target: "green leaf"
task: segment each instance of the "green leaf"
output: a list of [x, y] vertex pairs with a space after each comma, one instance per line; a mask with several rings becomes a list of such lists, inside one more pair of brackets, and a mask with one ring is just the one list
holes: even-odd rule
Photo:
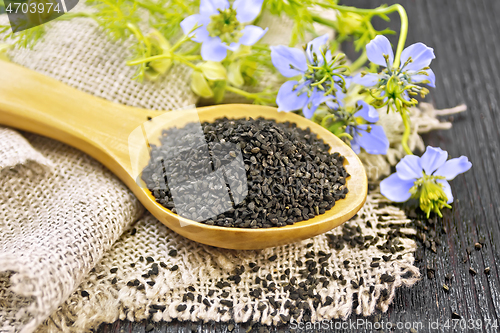
[[195, 94], [196, 94], [201, 97], [208, 98], [215, 96], [211, 88], [202, 72], [198, 71], [193, 71], [191, 77], [191, 88]]
[[227, 82], [223, 80], [215, 81], [215, 82], [213, 86], [214, 98], [214, 102], [217, 104], [222, 102], [225, 94], [225, 90], [227, 83]]
[[228, 80], [233, 86], [237, 87], [241, 87], [244, 83], [244, 79], [241, 73], [241, 62], [239, 61], [235, 61], [230, 64], [228, 70]]
[[226, 80], [227, 78], [227, 73], [225, 67], [219, 62], [209, 61], [207, 61], [197, 65], [197, 68], [201, 70], [201, 71], [205, 77], [207, 79], [211, 81], [222, 80]]
[[[169, 54], [171, 46], [169, 42], [164, 37], [160, 32], [154, 29], [147, 35], [153, 49], [151, 53], [152, 56], [157, 55]], [[148, 66], [152, 68], [160, 74], [164, 74], [172, 65], [172, 58], [165, 58], [151, 61]], [[147, 72], [145, 74], [153, 80], [159, 75], [149, 74], [149, 76]]]
[[8, 49], [12, 46], [11, 45], [3, 43], [0, 43], [0, 60], [9, 61], [7, 54]]

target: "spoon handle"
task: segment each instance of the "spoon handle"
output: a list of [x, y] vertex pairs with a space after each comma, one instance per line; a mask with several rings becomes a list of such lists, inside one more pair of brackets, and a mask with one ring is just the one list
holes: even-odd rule
[[148, 111], [121, 105], [91, 95], [78, 90], [47, 76], [12, 63], [0, 60], [0, 124], [40, 134], [63, 142], [81, 150], [94, 157], [116, 173], [121, 174], [125, 171], [129, 174], [128, 136], [132, 130], [147, 120]]

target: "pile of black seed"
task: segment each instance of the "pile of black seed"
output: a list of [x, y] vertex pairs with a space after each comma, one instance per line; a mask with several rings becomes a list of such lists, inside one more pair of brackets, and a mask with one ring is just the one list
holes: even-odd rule
[[[343, 167], [344, 157], [337, 153], [329, 153], [330, 147], [307, 129], [303, 130], [288, 122], [278, 123], [273, 120], [245, 118], [233, 120], [223, 118], [201, 124], [203, 133], [199, 133], [199, 124], [191, 123], [182, 128], [172, 128], [163, 131], [159, 146], [151, 145], [149, 164], [143, 169], [142, 178], [158, 203], [186, 218], [212, 225], [245, 228], [263, 228], [289, 225], [312, 218], [332, 208], [336, 200], [343, 199], [348, 192], [345, 179], [350, 176]], [[220, 191], [229, 193], [225, 200], [221, 198]], [[238, 165], [244, 165], [244, 170], [237, 170]], [[231, 169], [231, 174], [223, 172]], [[172, 192], [176, 194], [174, 203]], [[231, 163], [240, 160], [244, 163]]]

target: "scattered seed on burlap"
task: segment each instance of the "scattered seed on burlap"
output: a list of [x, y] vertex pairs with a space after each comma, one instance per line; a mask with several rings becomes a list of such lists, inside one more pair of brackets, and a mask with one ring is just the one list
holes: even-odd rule
[[[184, 217], [210, 225], [244, 228], [260, 228], [286, 226], [323, 214], [334, 206], [336, 200], [343, 199], [348, 192], [345, 179], [350, 176], [343, 166], [344, 157], [337, 153], [329, 153], [330, 146], [321, 140], [308, 129], [304, 130], [291, 123], [277, 123], [273, 120], [257, 119], [232, 119], [222, 118], [210, 123], [202, 123], [204, 139], [196, 136], [196, 124], [191, 123], [180, 129], [174, 128], [164, 130], [160, 139], [161, 146], [151, 145], [150, 161], [142, 173], [142, 178], [158, 202], [175, 213], [179, 212]], [[224, 179], [231, 202], [223, 202], [219, 195], [221, 188], [216, 186], [216, 181], [205, 180], [240, 157], [244, 160], [244, 175], [226, 175]], [[183, 179], [173, 185], [176, 193], [182, 193], [182, 200], [176, 200], [177, 207], [174, 203], [168, 179]], [[224, 206], [229, 208], [223, 213], [201, 220], [206, 216], [213, 216], [215, 212], [224, 211]], [[236, 202], [236, 198], [241, 198], [240, 202], [233, 206], [232, 202]], [[248, 188], [247, 196], [243, 195], [246, 184]], [[203, 193], [203, 201], [199, 198]]]

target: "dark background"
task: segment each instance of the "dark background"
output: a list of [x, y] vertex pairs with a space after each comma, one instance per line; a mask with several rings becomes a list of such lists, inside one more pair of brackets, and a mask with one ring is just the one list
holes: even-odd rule
[[[440, 147], [448, 151], [451, 158], [466, 154], [473, 165], [472, 169], [451, 182], [455, 200], [452, 211], [446, 210], [441, 222], [449, 232], [440, 236], [442, 243], [436, 254], [426, 249], [422, 262], [416, 263], [422, 273], [422, 280], [411, 288], [398, 288], [395, 298], [387, 313], [377, 314], [367, 319], [405, 323], [422, 322], [424, 329], [418, 332], [496, 332], [500, 330], [492, 327], [485, 328], [487, 321], [500, 323], [500, 295], [498, 269], [500, 258], [499, 244], [500, 234], [499, 222], [500, 170], [496, 165], [500, 155], [498, 126], [500, 70], [500, 0], [407, 0], [399, 2], [406, 8], [409, 18], [409, 32], [406, 46], [419, 41], [435, 49], [436, 59], [430, 64], [437, 76], [436, 89], [432, 89], [426, 100], [439, 108], [447, 108], [466, 103], [468, 111], [454, 117], [452, 130], [438, 131], [424, 136], [426, 144]], [[148, 324], [155, 326], [151, 332], [191, 332], [193, 328], [198, 332], [228, 332], [227, 324], [210, 323], [195, 325], [191, 323], [141, 323], [117, 322], [101, 325], [97, 332], [144, 332]], [[428, 330], [429, 323], [437, 320], [442, 325], [451, 323], [452, 311], [460, 314], [462, 319], [480, 321], [484, 329], [453, 329], [442, 327], [438, 330]], [[346, 0], [342, 3], [363, 8], [373, 8], [385, 3], [392, 4], [396, 2], [374, 0]], [[391, 15], [390, 27], [398, 32], [400, 21], [396, 13]], [[453, 274], [449, 294], [442, 287], [447, 273]], [[434, 267], [436, 271], [434, 279], [427, 279], [426, 265]], [[474, 244], [484, 237], [485, 246], [480, 250], [474, 250]], [[249, 325], [237, 325], [233, 332], [246, 332]], [[388, 24], [377, 19], [376, 28], [384, 28]], [[465, 263], [467, 246], [472, 249], [469, 260]], [[468, 270], [471, 266], [479, 273], [474, 277]], [[353, 329], [344, 332], [372, 332], [368, 330]], [[393, 45], [397, 45], [397, 35], [390, 37]], [[285, 326], [270, 331], [290, 331]], [[489, 275], [482, 273], [486, 267], [492, 268]], [[362, 317], [350, 316], [353, 321]], [[398, 332], [410, 332], [406, 329]]]

